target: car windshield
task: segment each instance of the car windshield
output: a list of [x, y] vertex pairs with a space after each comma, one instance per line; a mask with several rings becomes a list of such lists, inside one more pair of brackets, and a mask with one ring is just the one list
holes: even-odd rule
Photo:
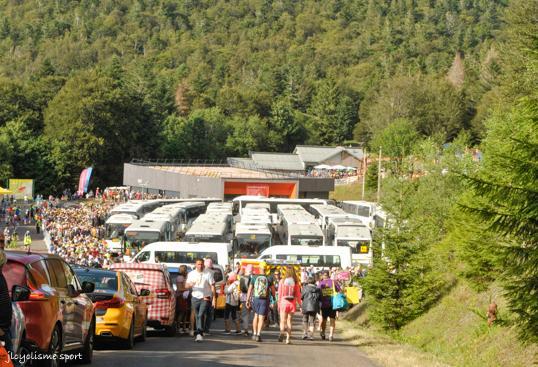
[[85, 270], [76, 270], [77, 275], [81, 282], [87, 281], [95, 284], [95, 288], [94, 292], [99, 292], [114, 291], [114, 292], [118, 290], [118, 281], [116, 273], [106, 272], [89, 272]]

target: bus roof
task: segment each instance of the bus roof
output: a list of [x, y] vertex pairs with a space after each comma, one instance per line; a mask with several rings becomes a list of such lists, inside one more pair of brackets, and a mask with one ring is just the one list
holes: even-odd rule
[[335, 225], [350, 224], [355, 224], [359, 225], [361, 224], [365, 226], [366, 226], [361, 218], [355, 215], [347, 214], [347, 215], [331, 217], [329, 218], [329, 222], [335, 224]]
[[168, 222], [167, 220], [159, 220], [147, 219], [143, 218], [145, 219], [138, 220], [132, 223], [125, 231], [128, 232], [136, 231], [141, 232], [160, 232], [163, 228]]
[[123, 213], [119, 213], [121, 214], [115, 214], [111, 216], [107, 219], [105, 223], [108, 224], [123, 224], [132, 223], [132, 222], [137, 220], [136, 216], [129, 214]]
[[226, 233], [228, 225], [225, 221], [218, 222], [220, 221], [210, 222], [202, 222], [194, 221], [190, 229], [186, 232], [185, 236], [194, 235], [199, 235], [210, 234], [221, 235]]
[[323, 237], [323, 233], [320, 228], [317, 224], [309, 223], [301, 224], [295, 224], [288, 226], [288, 233], [290, 237], [299, 236], [316, 236]]
[[247, 203], [245, 207], [245, 209], [249, 209], [264, 210], [270, 211], [271, 207], [269, 203]]
[[344, 210], [333, 205], [323, 205], [315, 204], [310, 206], [311, 210], [319, 216], [324, 216], [322, 217], [337, 215], [345, 215], [347, 214]]
[[371, 240], [372, 238], [370, 230], [368, 227], [360, 225], [339, 225], [336, 231], [336, 238], [349, 239], [358, 239]]
[[255, 224], [239, 223], [237, 224], [236, 225], [235, 232], [236, 236], [238, 235], [261, 234], [273, 235], [268, 225], [266, 224]]

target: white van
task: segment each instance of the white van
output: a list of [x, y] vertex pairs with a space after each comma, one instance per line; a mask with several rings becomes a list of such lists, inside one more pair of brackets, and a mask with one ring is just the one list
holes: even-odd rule
[[278, 245], [269, 247], [263, 251], [258, 259], [261, 260], [269, 260], [267, 259], [277, 260], [299, 261], [301, 265], [306, 267], [313, 265], [318, 271], [325, 268], [338, 267], [345, 269], [352, 266], [351, 253], [351, 248], [347, 246], [321, 246], [317, 247], [305, 246], [294, 246]]
[[229, 264], [229, 243], [204, 243], [182, 242], [155, 242], [144, 247], [130, 262], [153, 263], [162, 263], [167, 265], [167, 267], [178, 267], [181, 265], [193, 266], [197, 258], [211, 258], [213, 262], [224, 267]]

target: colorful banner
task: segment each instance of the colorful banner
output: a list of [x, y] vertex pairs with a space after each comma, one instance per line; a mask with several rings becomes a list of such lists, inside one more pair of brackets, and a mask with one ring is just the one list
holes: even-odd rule
[[246, 188], [246, 195], [253, 196], [259, 196], [268, 197], [269, 195], [269, 185], [247, 185]]
[[80, 176], [78, 189], [77, 194], [82, 195], [88, 191], [89, 184], [93, 168], [92, 167], [88, 167], [82, 171]]
[[14, 198], [19, 199], [24, 199], [25, 195], [29, 199], [33, 198], [33, 179], [9, 179], [9, 190], [12, 191]]

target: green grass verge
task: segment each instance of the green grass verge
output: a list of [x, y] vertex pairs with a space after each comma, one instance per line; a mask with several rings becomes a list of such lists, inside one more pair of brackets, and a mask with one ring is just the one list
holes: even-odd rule
[[[335, 191], [330, 192], [330, 197], [331, 199], [340, 201], [345, 200], [361, 200], [362, 192], [362, 186], [361, 182], [348, 185], [341, 185], [335, 186]], [[376, 193], [371, 191], [367, 189], [365, 192], [365, 200], [370, 201], [375, 201], [376, 197]]]
[[[538, 365], [538, 345], [523, 345], [517, 338], [516, 330], [510, 326], [510, 315], [501, 294], [501, 289], [494, 285], [488, 291], [479, 293], [474, 291], [463, 282], [459, 282], [437, 305], [393, 335], [386, 334], [369, 324], [367, 313], [367, 305], [350, 311], [342, 325], [346, 329], [344, 334], [364, 351], [371, 358], [384, 366], [468, 366], [487, 367], [491, 366], [518, 367]], [[487, 326], [485, 315], [487, 306], [493, 298], [498, 305], [500, 322], [492, 327]]]

